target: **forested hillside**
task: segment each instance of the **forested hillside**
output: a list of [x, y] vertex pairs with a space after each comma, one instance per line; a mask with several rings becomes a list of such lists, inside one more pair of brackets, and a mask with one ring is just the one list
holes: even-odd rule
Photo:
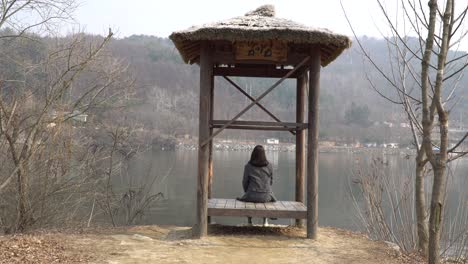
[[[322, 70], [320, 106], [321, 110], [320, 138], [345, 142], [383, 142], [393, 141], [404, 143], [409, 141], [409, 128], [402, 127], [401, 123], [406, 123], [405, 117], [400, 106], [388, 102], [374, 91], [367, 80], [366, 73], [382, 91], [392, 98], [392, 90], [370, 65], [365, 65], [358, 45], [354, 45], [334, 62]], [[133, 36], [116, 40], [111, 45], [113, 53], [128, 63], [136, 78], [136, 97], [140, 99], [140, 104], [132, 109], [132, 113], [145, 127], [157, 129], [162, 133], [174, 135], [187, 134], [195, 135], [197, 131], [198, 95], [198, 66], [184, 64], [175, 48], [168, 39], [149, 36]], [[249, 101], [223, 79], [219, 78], [216, 80], [215, 101], [215, 118], [228, 119], [238, 113]], [[295, 82], [291, 80], [279, 87], [262, 101], [269, 109], [283, 120], [293, 121], [295, 116]], [[388, 66], [387, 43], [383, 40], [364, 37], [360, 40], [374, 60], [384, 68]], [[264, 91], [273, 80], [267, 79], [257, 79], [239, 78], [235, 80], [248, 92], [254, 96]], [[459, 100], [452, 114], [456, 125], [468, 109], [466, 100]], [[269, 120], [268, 116], [258, 109], [253, 109], [245, 115], [244, 120]], [[260, 133], [230, 132], [222, 134], [231, 137], [248, 138], [258, 136]], [[460, 87], [456, 92], [458, 98], [465, 96], [468, 78], [463, 77], [459, 83]], [[293, 138], [287, 133], [275, 133], [274, 135], [285, 140]]]
[[[127, 90], [125, 107], [104, 116], [100, 109], [90, 109], [88, 123], [102, 123], [103, 119], [125, 116], [128, 125], [141, 131], [146, 131], [153, 135], [175, 137], [188, 135], [195, 136], [198, 132], [198, 66], [184, 64], [170, 39], [149, 36], [132, 36], [112, 40], [107, 51], [121, 64], [128, 66], [126, 73], [133, 80], [133, 86]], [[321, 78], [320, 117], [320, 136], [322, 140], [332, 140], [344, 143], [361, 142], [398, 142], [404, 144], [410, 143], [409, 128], [402, 124], [407, 122], [400, 105], [393, 104], [382, 98], [371, 86], [366, 76], [370, 77], [378, 89], [390, 97], [394, 97], [393, 91], [385, 80], [381, 78], [373, 67], [365, 63], [357, 43], [334, 62], [322, 69]], [[215, 119], [230, 119], [247, 105], [250, 101], [222, 78], [217, 78], [215, 88]], [[285, 121], [295, 121], [295, 81], [288, 80], [262, 100], [262, 104]], [[456, 105], [451, 112], [452, 126], [459, 127], [468, 120], [468, 101], [463, 99], [467, 92], [468, 80], [467, 76], [461, 76], [452, 104]], [[378, 65], [389, 71], [387, 45], [384, 40], [364, 37], [359, 40]], [[24, 39], [20, 49], [15, 49], [14, 55], [16, 59], [35, 62], [42, 60], [46, 49], [43, 43]], [[244, 139], [278, 137], [283, 141], [289, 141], [295, 139], [287, 132], [263, 132], [227, 131], [222, 133], [221, 137]], [[236, 82], [254, 97], [260, 94], [273, 83], [275, 79], [234, 78]], [[255, 107], [244, 115], [243, 120], [259, 120], [272, 121], [268, 115]], [[13, 63], [0, 63], [3, 74], [15, 72]], [[46, 39], [45, 43], [56, 43], [65, 42], [67, 38], [61, 39]], [[103, 37], [85, 35], [85, 39], [97, 41]], [[4, 46], [0, 48], [4, 54], [15, 48]], [[73, 90], [79, 93], [80, 85]]]

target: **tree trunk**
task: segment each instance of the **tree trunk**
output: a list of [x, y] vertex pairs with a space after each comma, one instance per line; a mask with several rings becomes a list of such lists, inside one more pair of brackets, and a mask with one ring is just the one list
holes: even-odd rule
[[432, 193], [429, 226], [429, 264], [436, 264], [440, 263], [440, 232], [443, 222], [443, 217], [444, 201], [446, 186], [446, 171], [448, 140], [448, 116], [447, 112], [439, 111], [439, 117], [440, 139], [441, 141], [439, 154], [435, 154], [436, 158], [435, 164], [433, 164], [434, 175], [434, 179]]
[[[432, 159], [433, 161], [432, 142], [432, 127], [433, 123], [431, 117], [429, 91], [429, 68], [433, 47], [436, 24], [437, 8], [438, 10], [437, 0], [430, 0], [428, 4], [429, 8], [429, 13], [428, 36], [427, 34], [425, 49], [423, 58], [421, 62], [421, 89], [422, 111], [422, 134], [421, 152], [425, 152], [429, 160], [431, 160], [431, 164], [433, 167]], [[437, 260], [439, 255], [438, 246], [438, 241], [434, 245], [434, 237], [431, 229], [429, 239], [429, 262], [432, 256], [437, 255]], [[432, 225], [434, 216], [433, 211], [434, 197], [435, 193], [433, 189], [437, 189], [439, 184], [436, 181], [436, 176], [434, 176], [432, 197], [431, 202], [431, 206], [430, 225]], [[434, 247], [437, 247], [436, 251]], [[437, 263], [436, 261], [431, 263]]]
[[436, 264], [440, 263], [440, 255], [439, 251], [440, 245], [440, 232], [443, 220], [443, 212], [445, 185], [446, 181], [445, 172], [445, 164], [439, 164], [438, 168], [434, 170], [434, 180], [432, 193], [430, 218], [429, 225], [429, 264]]
[[[27, 228], [30, 217], [28, 216], [29, 210], [28, 211], [27, 190], [27, 185], [25, 175], [25, 173], [23, 173], [23, 169], [20, 167], [18, 170], [17, 175], [17, 179], [18, 201], [18, 216], [15, 229], [19, 232], [22, 232]], [[20, 166], [22, 165], [17, 165]]]
[[451, 22], [453, 15], [454, 0], [447, 0], [443, 18], [443, 26], [441, 46], [438, 55], [438, 62], [436, 78], [431, 108], [431, 120], [434, 115], [432, 109], [436, 109], [439, 123], [440, 141], [440, 145], [438, 153], [434, 153], [434, 156], [429, 158], [434, 172], [434, 177], [431, 204], [431, 211], [429, 227], [429, 264], [440, 264], [440, 232], [443, 222], [443, 218], [444, 200], [446, 188], [446, 165], [448, 157], [448, 113], [445, 109], [441, 99], [442, 95], [443, 83], [447, 54], [450, 47], [450, 42], [452, 27]]
[[427, 256], [428, 250], [428, 227], [426, 209], [425, 195], [424, 178], [424, 170], [425, 162], [423, 161], [424, 155], [424, 151], [420, 150], [416, 159], [416, 164], [415, 187], [415, 204], [417, 225], [418, 247], [419, 251], [425, 256]]

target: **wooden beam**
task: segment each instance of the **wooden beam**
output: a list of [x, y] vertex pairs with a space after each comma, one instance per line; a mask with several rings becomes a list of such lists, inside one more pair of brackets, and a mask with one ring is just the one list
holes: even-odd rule
[[[259, 65], [256, 67], [218, 67], [214, 69], [214, 75], [217, 76], [251, 77], [270, 78], [280, 78], [286, 75], [290, 71], [287, 69], [277, 69], [269, 67], [264, 67], [264, 65]], [[298, 74], [293, 74], [287, 78], [297, 78]]]
[[[298, 202], [304, 203], [305, 175], [305, 130], [299, 130], [296, 134], [296, 167], [295, 165], [296, 171], [295, 200]], [[306, 72], [297, 79], [296, 106], [296, 123], [304, 123], [305, 101], [308, 77]], [[301, 219], [296, 219], [296, 225], [299, 227], [303, 227], [305, 222]]]
[[[225, 76], [223, 76], [225, 80], [229, 82], [232, 85], [239, 91], [248, 98], [252, 101], [255, 101], [255, 99], [247, 93], [239, 86], [229, 78]], [[268, 110], [261, 104], [258, 102], [257, 101], [257, 106], [261, 109], [277, 122], [283, 122]], [[289, 131], [294, 135], [295, 135], [295, 132], [293, 131]]]
[[292, 129], [298, 129], [307, 128], [308, 124], [306, 123], [281, 122], [277, 122], [257, 121], [237, 121], [231, 122], [231, 120], [212, 120], [210, 125], [224, 125], [229, 123], [231, 125], [243, 125], [250, 126], [248, 125], [255, 126], [265, 126], [278, 127], [282, 127]]
[[297, 129], [295, 128], [276, 127], [260, 126], [250, 126], [234, 125], [230, 125], [226, 126], [222, 125], [214, 125], [211, 127], [215, 128], [219, 128], [230, 129], [250, 130], [254, 130], [273, 131], [294, 131]]
[[[202, 41], [200, 52], [201, 56], [200, 63], [200, 95], [199, 118], [199, 136], [198, 159], [198, 171], [197, 194], [196, 222], [193, 231], [193, 238], [200, 238], [207, 235], [207, 212], [208, 190], [209, 180], [208, 176], [209, 172], [209, 145], [210, 139], [209, 125], [210, 115], [210, 104], [211, 100], [210, 97], [213, 74], [213, 66], [211, 54], [211, 50], [206, 41]], [[201, 143], [206, 142], [205, 145]]]
[[[212, 41], [215, 45], [213, 55], [213, 62], [216, 64], [255, 64], [262, 65], [266, 64], [275, 65], [295, 65], [299, 63], [305, 56], [308, 56], [311, 45], [309, 44], [296, 44], [288, 43], [288, 56], [286, 62], [280, 62], [256, 60], [236, 60], [235, 55], [234, 47], [232, 42], [228, 41]], [[329, 56], [334, 53], [337, 47], [332, 44], [330, 45], [322, 45], [319, 47], [321, 51], [321, 61], [327, 61]], [[195, 49], [193, 53], [189, 56], [191, 59], [191, 63], [199, 63], [199, 51]], [[181, 49], [189, 49], [196, 45], [199, 45], [199, 41], [186, 45], [181, 45]]]
[[309, 61], [310, 57], [309, 55], [308, 57], [304, 58], [297, 66], [292, 69], [284, 76], [258, 97], [255, 101], [250, 104], [235, 116], [230, 122], [226, 124], [215, 132], [207, 139], [202, 142], [201, 146], [205, 145], [228, 126], [230, 125], [243, 115], [246, 112], [267, 95], [287, 78], [293, 74], [307, 62]]
[[[309, 55], [306, 53], [299, 53], [293, 50], [289, 49], [286, 61], [278, 62], [273, 61], [253, 60], [238, 60], [235, 58], [235, 54], [233, 50], [229, 51], [222, 51], [216, 50], [213, 54], [213, 62], [216, 64], [251, 64], [266, 65], [264, 64], [271, 65], [280, 65], [291, 66], [299, 64], [303, 59]], [[310, 66], [310, 63], [305, 64]]]
[[[299, 123], [277, 122], [253, 121], [234, 121], [224, 129], [233, 129], [256, 130], [279, 131], [296, 131], [303, 130], [307, 128], [307, 124], [303, 123]], [[229, 120], [213, 120], [211, 123], [211, 127], [215, 128], [219, 128], [223, 127], [231, 121]]]
[[265, 210], [257, 209], [239, 209], [233, 208], [229, 209], [213, 208], [209, 208], [208, 214], [211, 216], [224, 216], [247, 217], [257, 217], [280, 218], [292, 218], [301, 219], [306, 218], [306, 211], [289, 211], [271, 210], [263, 209]]
[[308, 137], [307, 160], [307, 238], [317, 239], [318, 221], [318, 148], [319, 114], [319, 109], [318, 105], [319, 99], [320, 79], [321, 61], [321, 54], [318, 47], [311, 50], [311, 64], [309, 74], [309, 87], [308, 124]]

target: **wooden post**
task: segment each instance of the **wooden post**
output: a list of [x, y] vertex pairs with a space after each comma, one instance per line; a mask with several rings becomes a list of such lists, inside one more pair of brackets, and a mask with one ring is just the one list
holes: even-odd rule
[[[208, 199], [212, 199], [212, 193], [213, 173], [213, 140], [211, 140], [209, 144], [209, 159], [208, 164], [209, 162], [208, 169], [209, 169], [208, 176]], [[214, 113], [214, 75], [212, 75], [211, 78], [210, 100], [210, 118], [209, 122], [211, 123], [213, 121]], [[213, 128], [214, 127], [210, 126], [209, 133], [210, 137], [213, 133]], [[211, 222], [211, 218], [209, 215], [207, 220], [209, 225]]]
[[[304, 189], [305, 171], [305, 130], [302, 129], [296, 132], [296, 179], [295, 200], [299, 202], [304, 203]], [[297, 78], [297, 91], [296, 95], [297, 99], [296, 110], [296, 123], [304, 123], [305, 101], [307, 82], [307, 72], [304, 72], [301, 76]], [[296, 226], [300, 227], [304, 226], [304, 219], [296, 219]]]
[[212, 83], [213, 67], [212, 58], [208, 42], [204, 41], [201, 43], [200, 58], [200, 95], [199, 118], [199, 136], [198, 159], [198, 170], [197, 193], [197, 205], [196, 222], [193, 231], [193, 238], [199, 238], [205, 236], [207, 233], [207, 209], [209, 176], [209, 152], [210, 144], [201, 144], [211, 136], [209, 134], [210, 130], [209, 126], [210, 114], [210, 101], [211, 103], [210, 95]]
[[311, 64], [309, 74], [309, 94], [308, 117], [308, 137], [307, 160], [307, 238], [317, 239], [318, 219], [318, 144], [319, 122], [319, 109], [318, 105], [319, 99], [320, 77], [321, 57], [319, 48], [313, 48], [311, 52]]

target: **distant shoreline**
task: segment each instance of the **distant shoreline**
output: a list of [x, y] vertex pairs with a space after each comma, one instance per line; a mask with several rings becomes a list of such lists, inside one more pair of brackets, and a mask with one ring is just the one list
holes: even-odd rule
[[[319, 146], [319, 153], [361, 153], [382, 152], [387, 155], [415, 155], [415, 149], [399, 148], [368, 147], [337, 146]], [[259, 143], [249, 142], [213, 142], [213, 151], [251, 151]], [[280, 143], [278, 144], [262, 144], [266, 151], [275, 152], [295, 152], [295, 144], [291, 143]], [[179, 142], [175, 147], [175, 149], [180, 150], [189, 150], [189, 151], [198, 149], [197, 143], [193, 142]]]

